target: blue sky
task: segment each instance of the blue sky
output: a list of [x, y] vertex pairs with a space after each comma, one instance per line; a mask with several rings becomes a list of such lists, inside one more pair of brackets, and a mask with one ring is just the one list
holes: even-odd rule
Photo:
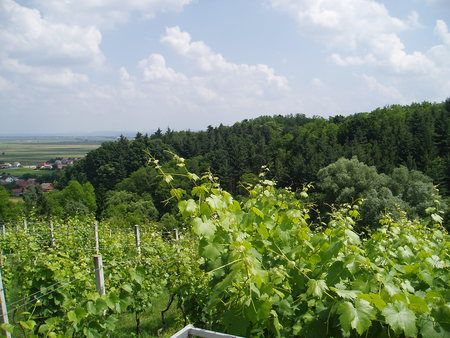
[[0, 134], [23, 133], [86, 133], [109, 130], [124, 132], [151, 131], [160, 128], [201, 130], [209, 125], [228, 124], [262, 115], [300, 113], [325, 116], [370, 111], [381, 106], [425, 101], [440, 102], [450, 96], [450, 0], [399, 0], [395, 1], [353, 0], [108, 0], [0, 0]]

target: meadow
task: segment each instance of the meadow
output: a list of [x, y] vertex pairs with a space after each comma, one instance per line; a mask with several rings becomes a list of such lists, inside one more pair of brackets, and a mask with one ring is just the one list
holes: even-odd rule
[[36, 165], [37, 163], [44, 162], [56, 157], [71, 158], [79, 158], [85, 156], [87, 152], [97, 148], [104, 142], [109, 141], [113, 141], [115, 137], [34, 137], [24, 138], [0, 137], [0, 163], [6, 163], [19, 162], [23, 165]]

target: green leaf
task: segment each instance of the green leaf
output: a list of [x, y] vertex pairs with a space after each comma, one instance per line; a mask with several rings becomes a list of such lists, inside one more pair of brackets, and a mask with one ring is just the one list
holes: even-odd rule
[[416, 313], [428, 313], [431, 311], [430, 310], [425, 300], [421, 297], [414, 295], [408, 295], [407, 297], [409, 302], [408, 307], [413, 311]]
[[265, 225], [265, 223], [260, 223], [257, 229], [258, 233], [265, 239], [267, 239], [269, 237], [269, 233], [266, 228]]
[[397, 300], [393, 304], [389, 304], [383, 309], [382, 313], [385, 318], [385, 322], [389, 324], [396, 334], [400, 334], [403, 332], [406, 336], [413, 337], [417, 336], [416, 317], [414, 313], [409, 309], [405, 303]]
[[349, 290], [332, 287], [331, 290], [335, 292], [341, 297], [345, 299], [354, 299], [358, 297], [358, 294], [362, 291], [356, 290]]
[[354, 232], [346, 228], [345, 233], [349, 239], [352, 244], [359, 245], [361, 241], [360, 240], [359, 236]]
[[435, 320], [430, 314], [423, 314], [418, 320], [418, 325], [420, 329], [420, 333], [422, 337], [431, 338], [448, 338], [449, 334], [449, 332], [447, 331], [437, 322]]
[[251, 210], [258, 216], [262, 219], [264, 219], [264, 213], [262, 211], [255, 207], [252, 207]]
[[381, 311], [385, 308], [386, 304], [386, 303], [381, 297], [379, 294], [371, 293], [367, 294], [358, 294], [358, 298], [364, 299], [373, 305], [380, 311]]
[[26, 321], [19, 321], [19, 323], [23, 328], [32, 331], [30, 330], [34, 330], [33, 329], [36, 324], [36, 322], [32, 320], [28, 320]]
[[219, 247], [218, 247], [212, 243], [208, 243], [207, 245], [202, 248], [200, 252], [203, 257], [213, 260], [220, 256], [220, 252]]
[[173, 181], [173, 179], [172, 175], [168, 174], [165, 174], [164, 177], [164, 179], [166, 183], [171, 183], [169, 182]]
[[356, 299], [354, 307], [352, 303], [347, 301], [340, 303], [338, 307], [337, 313], [340, 314], [339, 318], [342, 326], [345, 331], [349, 332], [351, 328], [356, 330], [360, 335], [368, 329], [371, 325], [372, 320], [376, 319], [376, 310], [366, 300], [360, 299]]
[[103, 312], [103, 311], [107, 310], [108, 307], [106, 301], [104, 299], [100, 298], [96, 300], [95, 304], [95, 308], [96, 314], [102, 314]]
[[122, 289], [129, 293], [131, 293], [133, 291], [131, 286], [128, 284], [123, 284], [122, 287]]
[[0, 328], [5, 331], [13, 333], [14, 331], [14, 327], [15, 329], [14, 325], [8, 323], [4, 323], [0, 325]]
[[67, 314], [68, 319], [76, 324], [78, 323], [77, 318], [77, 317], [74, 311], [69, 311]]
[[328, 268], [328, 273], [326, 277], [326, 281], [327, 285], [334, 285], [340, 282], [341, 279], [345, 279], [346, 278], [350, 275], [348, 270], [345, 267], [343, 262], [341, 261], [336, 261]]
[[343, 245], [343, 242], [340, 240], [336, 240], [324, 251], [320, 252], [320, 256], [321, 256], [323, 261], [327, 261], [338, 254]]
[[321, 297], [322, 297], [323, 292], [327, 290], [328, 288], [324, 280], [320, 280], [310, 279], [307, 284], [308, 288], [306, 293], [309, 295], [312, 295], [320, 298]]
[[223, 203], [219, 197], [215, 195], [212, 195], [208, 197], [207, 196], [206, 201], [212, 210], [215, 211], [219, 209], [223, 206]]
[[209, 220], [204, 221], [198, 217], [192, 221], [192, 228], [195, 234], [202, 237], [209, 239], [214, 235], [216, 228], [216, 226]]
[[197, 208], [197, 204], [196, 203], [193, 199], [188, 199], [190, 200], [184, 201], [184, 200], [179, 202], [178, 205], [178, 207], [183, 217], [188, 217], [192, 215], [196, 212]]
[[180, 188], [174, 188], [170, 190], [171, 197], [172, 196], [178, 198], [176, 199], [181, 199], [184, 194], [186, 193], [185, 190], [184, 190]]

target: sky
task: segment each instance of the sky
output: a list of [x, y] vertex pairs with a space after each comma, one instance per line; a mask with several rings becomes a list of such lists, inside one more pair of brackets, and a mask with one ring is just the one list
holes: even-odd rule
[[427, 101], [440, 103], [450, 96], [450, 0], [125, 0], [0, 0], [0, 134], [85, 134], [109, 131], [128, 133], [171, 129], [176, 130], [204, 130], [207, 126], [230, 125], [239, 121], [265, 115], [301, 113], [310, 116], [346, 115], [368, 111], [388, 105]]

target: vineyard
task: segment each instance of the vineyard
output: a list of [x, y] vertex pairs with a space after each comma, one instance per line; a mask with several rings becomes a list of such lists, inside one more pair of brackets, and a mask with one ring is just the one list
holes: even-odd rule
[[[182, 267], [192, 264], [192, 247], [182, 235], [177, 241], [174, 234], [157, 232], [144, 228], [138, 228], [140, 243], [136, 241], [136, 231], [111, 227], [107, 224], [97, 224], [92, 220], [71, 219], [63, 222], [29, 222], [25, 225], [21, 223], [12, 224], [11, 228], [5, 227], [1, 241], [2, 255], [2, 274], [4, 287], [8, 300], [7, 304], [10, 324], [3, 324], [3, 328], [16, 334], [27, 336], [34, 334], [46, 336], [102, 336], [107, 332], [114, 332], [119, 319], [126, 313], [133, 313], [136, 321], [136, 332], [140, 331], [140, 314], [148, 311], [152, 306], [151, 301], [164, 291], [177, 289], [193, 276]], [[104, 277], [104, 285], [99, 289], [97, 276], [100, 269]], [[94, 260], [101, 256], [101, 265], [95, 265]]]
[[[150, 226], [125, 229], [87, 219], [72, 219], [64, 221], [17, 223], [15, 228], [5, 227], [0, 242], [2, 253], [2, 273], [10, 323], [1, 325], [4, 330], [20, 336], [114, 336], [118, 322], [124, 313], [133, 314], [136, 321], [136, 334], [140, 334], [140, 316], [151, 307], [158, 296], [167, 294], [174, 299], [185, 321], [200, 327], [243, 336], [364, 337], [448, 337], [450, 333], [450, 278], [449, 235], [441, 225], [442, 218], [431, 208], [427, 220], [394, 219], [387, 215], [377, 230], [355, 229], [355, 221], [359, 215], [359, 204], [338, 206], [325, 223], [308, 199], [308, 186], [298, 193], [278, 188], [262, 174], [260, 183], [248, 189], [248, 198], [241, 203], [221, 188], [214, 177], [208, 174], [201, 178], [187, 171], [183, 176], [194, 186], [189, 192], [171, 185], [171, 198], [179, 200], [178, 207], [186, 225], [179, 235], [158, 232]], [[173, 175], [163, 172], [155, 159], [154, 164], [169, 185], [173, 184]], [[99, 286], [95, 276], [102, 269], [105, 286]], [[103, 263], [94, 267], [94, 258], [100, 256]], [[183, 159], [177, 158], [179, 167], [184, 167]]]

